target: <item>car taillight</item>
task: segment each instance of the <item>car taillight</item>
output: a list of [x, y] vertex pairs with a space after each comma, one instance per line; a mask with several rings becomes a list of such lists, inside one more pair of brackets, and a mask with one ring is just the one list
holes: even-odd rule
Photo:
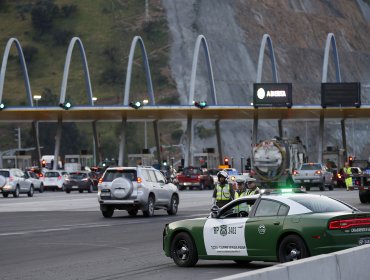
[[98, 182], [100, 185], [103, 181], [103, 178], [101, 178], [103, 177], [99, 178]]
[[141, 177], [137, 177], [137, 183], [142, 183], [142, 178]]
[[57, 178], [58, 180], [62, 180], [60, 179], [63, 177], [59, 176]]
[[197, 180], [200, 180], [201, 178], [201, 176], [199, 174], [197, 177]]
[[300, 173], [298, 171], [294, 170], [293, 173], [293, 175], [298, 175]]
[[14, 177], [13, 176], [9, 176], [9, 180], [10, 182], [14, 180]]
[[337, 174], [338, 179], [341, 179], [342, 178], [341, 174]]
[[337, 229], [345, 229], [353, 227], [361, 226], [370, 225], [370, 218], [353, 218], [355, 219], [336, 220], [329, 222], [328, 228], [332, 230]]
[[321, 174], [321, 170], [317, 170], [315, 173], [315, 174], [320, 175]]

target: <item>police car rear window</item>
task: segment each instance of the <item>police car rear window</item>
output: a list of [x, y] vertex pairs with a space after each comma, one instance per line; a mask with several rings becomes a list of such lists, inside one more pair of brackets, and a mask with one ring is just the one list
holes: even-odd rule
[[103, 182], [112, 182], [114, 179], [123, 177], [131, 181], [136, 181], [137, 179], [137, 177], [136, 170], [107, 170], [103, 178]]
[[318, 196], [312, 197], [300, 196], [296, 196], [294, 197], [290, 197], [290, 199], [304, 206], [310, 210], [315, 213], [335, 212], [346, 211], [352, 211], [354, 210], [343, 203], [325, 196]]

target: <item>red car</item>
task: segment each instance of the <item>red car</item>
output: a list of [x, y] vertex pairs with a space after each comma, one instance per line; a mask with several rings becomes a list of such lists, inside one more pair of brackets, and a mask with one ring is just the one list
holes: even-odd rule
[[185, 167], [181, 173], [177, 174], [176, 179], [177, 179], [177, 183], [179, 190], [185, 190], [188, 186], [190, 190], [194, 188], [202, 190], [207, 188], [212, 190], [213, 186], [213, 177], [209, 174], [207, 170], [203, 170], [202, 168], [189, 166], [190, 167]]

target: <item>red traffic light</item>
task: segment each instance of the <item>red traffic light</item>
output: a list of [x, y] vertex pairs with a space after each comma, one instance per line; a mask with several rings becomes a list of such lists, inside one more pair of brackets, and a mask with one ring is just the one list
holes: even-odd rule
[[229, 160], [226, 156], [224, 159], [224, 164], [227, 165], [229, 164]]

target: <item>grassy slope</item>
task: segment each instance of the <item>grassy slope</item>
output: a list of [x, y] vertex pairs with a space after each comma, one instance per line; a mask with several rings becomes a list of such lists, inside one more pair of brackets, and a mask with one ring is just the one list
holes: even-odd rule
[[[68, 18], [59, 18], [54, 20], [54, 26], [72, 31], [73, 36], [80, 37], [84, 45], [89, 66], [93, 93], [98, 99], [97, 104], [117, 104], [122, 103], [128, 56], [132, 39], [136, 35], [142, 36], [149, 56], [154, 89], [157, 93], [156, 103], [162, 103], [164, 99], [176, 102], [177, 93], [174, 84], [166, 73], [169, 73], [167, 64], [168, 50], [168, 43], [167, 22], [159, 0], [150, 2], [149, 10], [150, 18], [150, 23], [145, 29], [144, 10], [144, 0], [113, 1], [99, 0], [94, 1], [86, 0], [75, 1], [69, 0], [58, 0], [54, 2], [59, 6], [74, 4], [78, 6], [77, 13]], [[23, 48], [33, 46], [39, 51], [28, 66], [31, 86], [33, 94], [43, 94], [45, 88], [50, 89], [53, 94], [59, 98], [64, 66], [69, 40], [65, 45], [59, 46], [52, 41], [52, 34], [46, 34], [36, 40], [37, 35], [32, 25], [30, 12], [24, 14], [23, 20], [19, 12], [19, 7], [24, 7], [32, 1], [8, 1], [5, 9], [0, 12], [1, 23], [0, 28], [0, 45], [4, 48], [9, 38], [14, 37], [19, 40]], [[15, 46], [11, 50], [12, 57], [8, 62], [3, 99], [7, 101], [9, 106], [13, 106], [26, 103], [25, 89]], [[86, 104], [87, 101], [82, 64], [78, 48], [74, 49], [68, 82], [67, 98], [75, 104]], [[130, 99], [141, 99], [148, 96], [139, 46], [135, 52], [135, 63], [131, 85]], [[103, 143], [118, 139], [118, 128], [111, 124], [105, 124], [99, 128]], [[118, 77], [114, 83], [107, 84], [102, 81], [102, 72], [113, 68]], [[14, 146], [13, 135], [5, 138], [4, 144], [0, 145], [0, 150]], [[134, 129], [130, 135], [135, 138], [142, 138], [142, 129]], [[115, 48], [115, 55], [112, 60], [103, 52]], [[81, 129], [90, 134], [91, 129], [90, 125], [79, 125]], [[116, 154], [116, 148], [107, 149], [107, 154]], [[137, 151], [141, 145], [130, 147]], [[12, 129], [12, 125], [6, 128]], [[40, 104], [46, 101], [42, 100]]]

